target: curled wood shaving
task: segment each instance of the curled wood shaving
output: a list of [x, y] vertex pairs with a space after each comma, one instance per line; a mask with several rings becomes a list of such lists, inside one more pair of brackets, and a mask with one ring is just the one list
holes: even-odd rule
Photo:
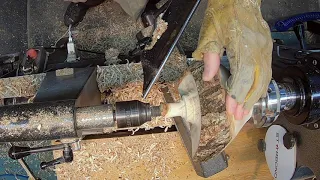
[[168, 23], [163, 20], [162, 17], [163, 14], [162, 14], [158, 16], [156, 20], [156, 26], [152, 36], [152, 40], [150, 44], [151, 45], [146, 46], [145, 49], [148, 50], [152, 49], [155, 44], [156, 44], [157, 40], [161, 38], [162, 34], [167, 30], [168, 24]]
[[[183, 146], [179, 138], [179, 134], [171, 132], [172, 133], [155, 134], [151, 136], [132, 136], [119, 138], [99, 139], [97, 140], [83, 141], [82, 147], [81, 151], [74, 152], [74, 161], [69, 164], [62, 164], [57, 167], [57, 174], [59, 179], [118, 179], [167, 179], [169, 174], [174, 172], [180, 165], [185, 163], [178, 160], [173, 160], [179, 155], [174, 153], [182, 153], [174, 149], [183, 149]], [[60, 157], [62, 153], [55, 152], [55, 157]], [[168, 149], [174, 152], [172, 153], [168, 153]], [[144, 176], [140, 177], [142, 173]]]

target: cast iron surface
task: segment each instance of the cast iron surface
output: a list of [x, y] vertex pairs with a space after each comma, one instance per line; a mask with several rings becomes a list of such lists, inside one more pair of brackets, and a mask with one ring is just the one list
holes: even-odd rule
[[55, 71], [49, 72], [47, 73], [45, 78], [41, 84], [40, 88], [37, 92], [34, 102], [56, 101], [60, 100], [71, 99], [77, 99], [81, 91], [94, 70], [94, 68], [83, 68], [79, 69], [74, 69], [72, 74], [61, 76], [57, 76]]

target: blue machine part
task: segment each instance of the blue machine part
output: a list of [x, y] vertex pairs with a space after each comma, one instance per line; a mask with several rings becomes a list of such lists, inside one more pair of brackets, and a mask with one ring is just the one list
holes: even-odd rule
[[281, 20], [276, 22], [274, 26], [274, 27], [276, 30], [281, 32], [286, 31], [292, 27], [298, 22], [301, 22], [312, 21], [320, 19], [320, 12], [307, 12], [309, 13], [298, 14], [300, 15], [293, 16], [285, 20]]

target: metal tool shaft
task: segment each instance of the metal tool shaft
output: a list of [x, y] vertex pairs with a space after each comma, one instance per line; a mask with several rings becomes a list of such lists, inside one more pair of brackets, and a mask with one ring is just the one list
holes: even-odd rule
[[76, 136], [75, 125], [73, 119], [74, 106], [74, 101], [61, 101], [59, 102], [55, 102], [39, 103], [29, 104], [13, 105], [0, 107], [0, 142], [12, 142], [21, 141], [36, 140], [57, 139], [61, 139]]
[[[143, 98], [147, 97], [151, 89], [156, 82], [160, 76], [161, 72], [179, 40], [192, 16], [196, 10], [201, 0], [189, 0], [182, 2], [176, 1], [172, 1], [166, 12], [168, 19], [164, 19], [168, 22], [168, 27], [166, 31], [163, 36], [159, 39], [153, 49], [157, 49], [153, 51], [151, 50], [145, 52], [142, 56], [142, 64], [144, 68], [144, 76]], [[183, 3], [183, 6], [180, 4]], [[178, 19], [175, 17], [179, 17]]]
[[277, 118], [279, 115], [281, 111], [287, 110], [291, 110], [295, 105], [297, 101], [302, 96], [299, 96], [299, 91], [298, 93], [296, 86], [295, 88], [292, 84], [286, 83], [277, 83], [273, 79], [269, 85], [268, 92], [266, 97], [262, 98], [254, 105], [253, 114], [253, 118], [254, 122], [257, 127], [267, 127], [271, 125]]
[[7, 106], [0, 107], [0, 142], [30, 141], [43, 140], [49, 140], [80, 137], [92, 134], [102, 134], [106, 132], [106, 128], [110, 128], [111, 131], [117, 128], [121, 128], [139, 126], [146, 122], [151, 120], [151, 117], [160, 116], [160, 107], [152, 107], [148, 104], [137, 101], [129, 101], [116, 103], [115, 108], [110, 104], [88, 107], [75, 107], [73, 99], [70, 101], [50, 102]]

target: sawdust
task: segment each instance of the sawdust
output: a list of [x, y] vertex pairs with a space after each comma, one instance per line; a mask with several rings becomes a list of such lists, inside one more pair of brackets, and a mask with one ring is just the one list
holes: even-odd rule
[[84, 19], [76, 28], [79, 32], [75, 38], [76, 43], [80, 49], [92, 50], [96, 51], [103, 52], [107, 49], [112, 48], [118, 49], [120, 53], [126, 53], [130, 50], [134, 48], [136, 43], [136, 34], [144, 27], [140, 21], [136, 21], [125, 13], [122, 9], [119, 4], [113, 1], [107, 1], [93, 8], [89, 9]]
[[106, 50], [105, 53], [105, 60], [106, 58], [105, 64], [107, 65], [118, 64], [119, 61], [118, 56], [120, 53], [118, 49], [112, 48], [110, 48]]
[[150, 44], [145, 47], [145, 50], [149, 50], [152, 49], [155, 44], [156, 44], [157, 40], [161, 38], [162, 34], [167, 30], [168, 25], [169, 24], [162, 19], [162, 14], [158, 16], [156, 20], [156, 26], [152, 36], [152, 40]]
[[[57, 166], [56, 170], [59, 179], [168, 179], [169, 175], [174, 173], [174, 171], [186, 162], [176, 159], [177, 157], [182, 156], [178, 153], [185, 153], [174, 149], [183, 149], [183, 145], [179, 139], [179, 134], [174, 132], [172, 133], [166, 133], [141, 136], [133, 136], [118, 138], [103, 139], [86, 141], [82, 141], [82, 150], [74, 152], [74, 161], [69, 164], [64, 164]], [[55, 153], [55, 158], [62, 155]], [[172, 152], [174, 153], [168, 153], [168, 151]]]
[[[141, 63], [128, 63], [126, 64], [115, 65], [103, 66], [98, 66], [97, 71], [97, 81], [100, 92], [103, 92], [115, 88], [119, 87], [128, 83], [137, 82], [143, 82], [143, 71]], [[160, 77], [158, 81], [163, 83], [166, 82], [173, 82], [178, 80], [183, 74], [188, 67], [186, 61], [186, 57], [180, 54], [176, 48], [169, 58], [161, 73]]]
[[41, 83], [43, 80], [45, 76], [45, 74], [37, 74], [35, 75], [18, 76], [16, 77], [4, 78], [0, 79], [0, 97], [1, 99], [5, 98], [20, 97], [26, 97], [35, 95], [35, 94], [39, 88]]
[[98, 66], [97, 69], [97, 81], [100, 92], [103, 92], [115, 87], [118, 87], [127, 83], [139, 81], [142, 81], [142, 73], [143, 75], [142, 67], [140, 63], [129, 63], [127, 64], [118, 65], [102, 66]]

